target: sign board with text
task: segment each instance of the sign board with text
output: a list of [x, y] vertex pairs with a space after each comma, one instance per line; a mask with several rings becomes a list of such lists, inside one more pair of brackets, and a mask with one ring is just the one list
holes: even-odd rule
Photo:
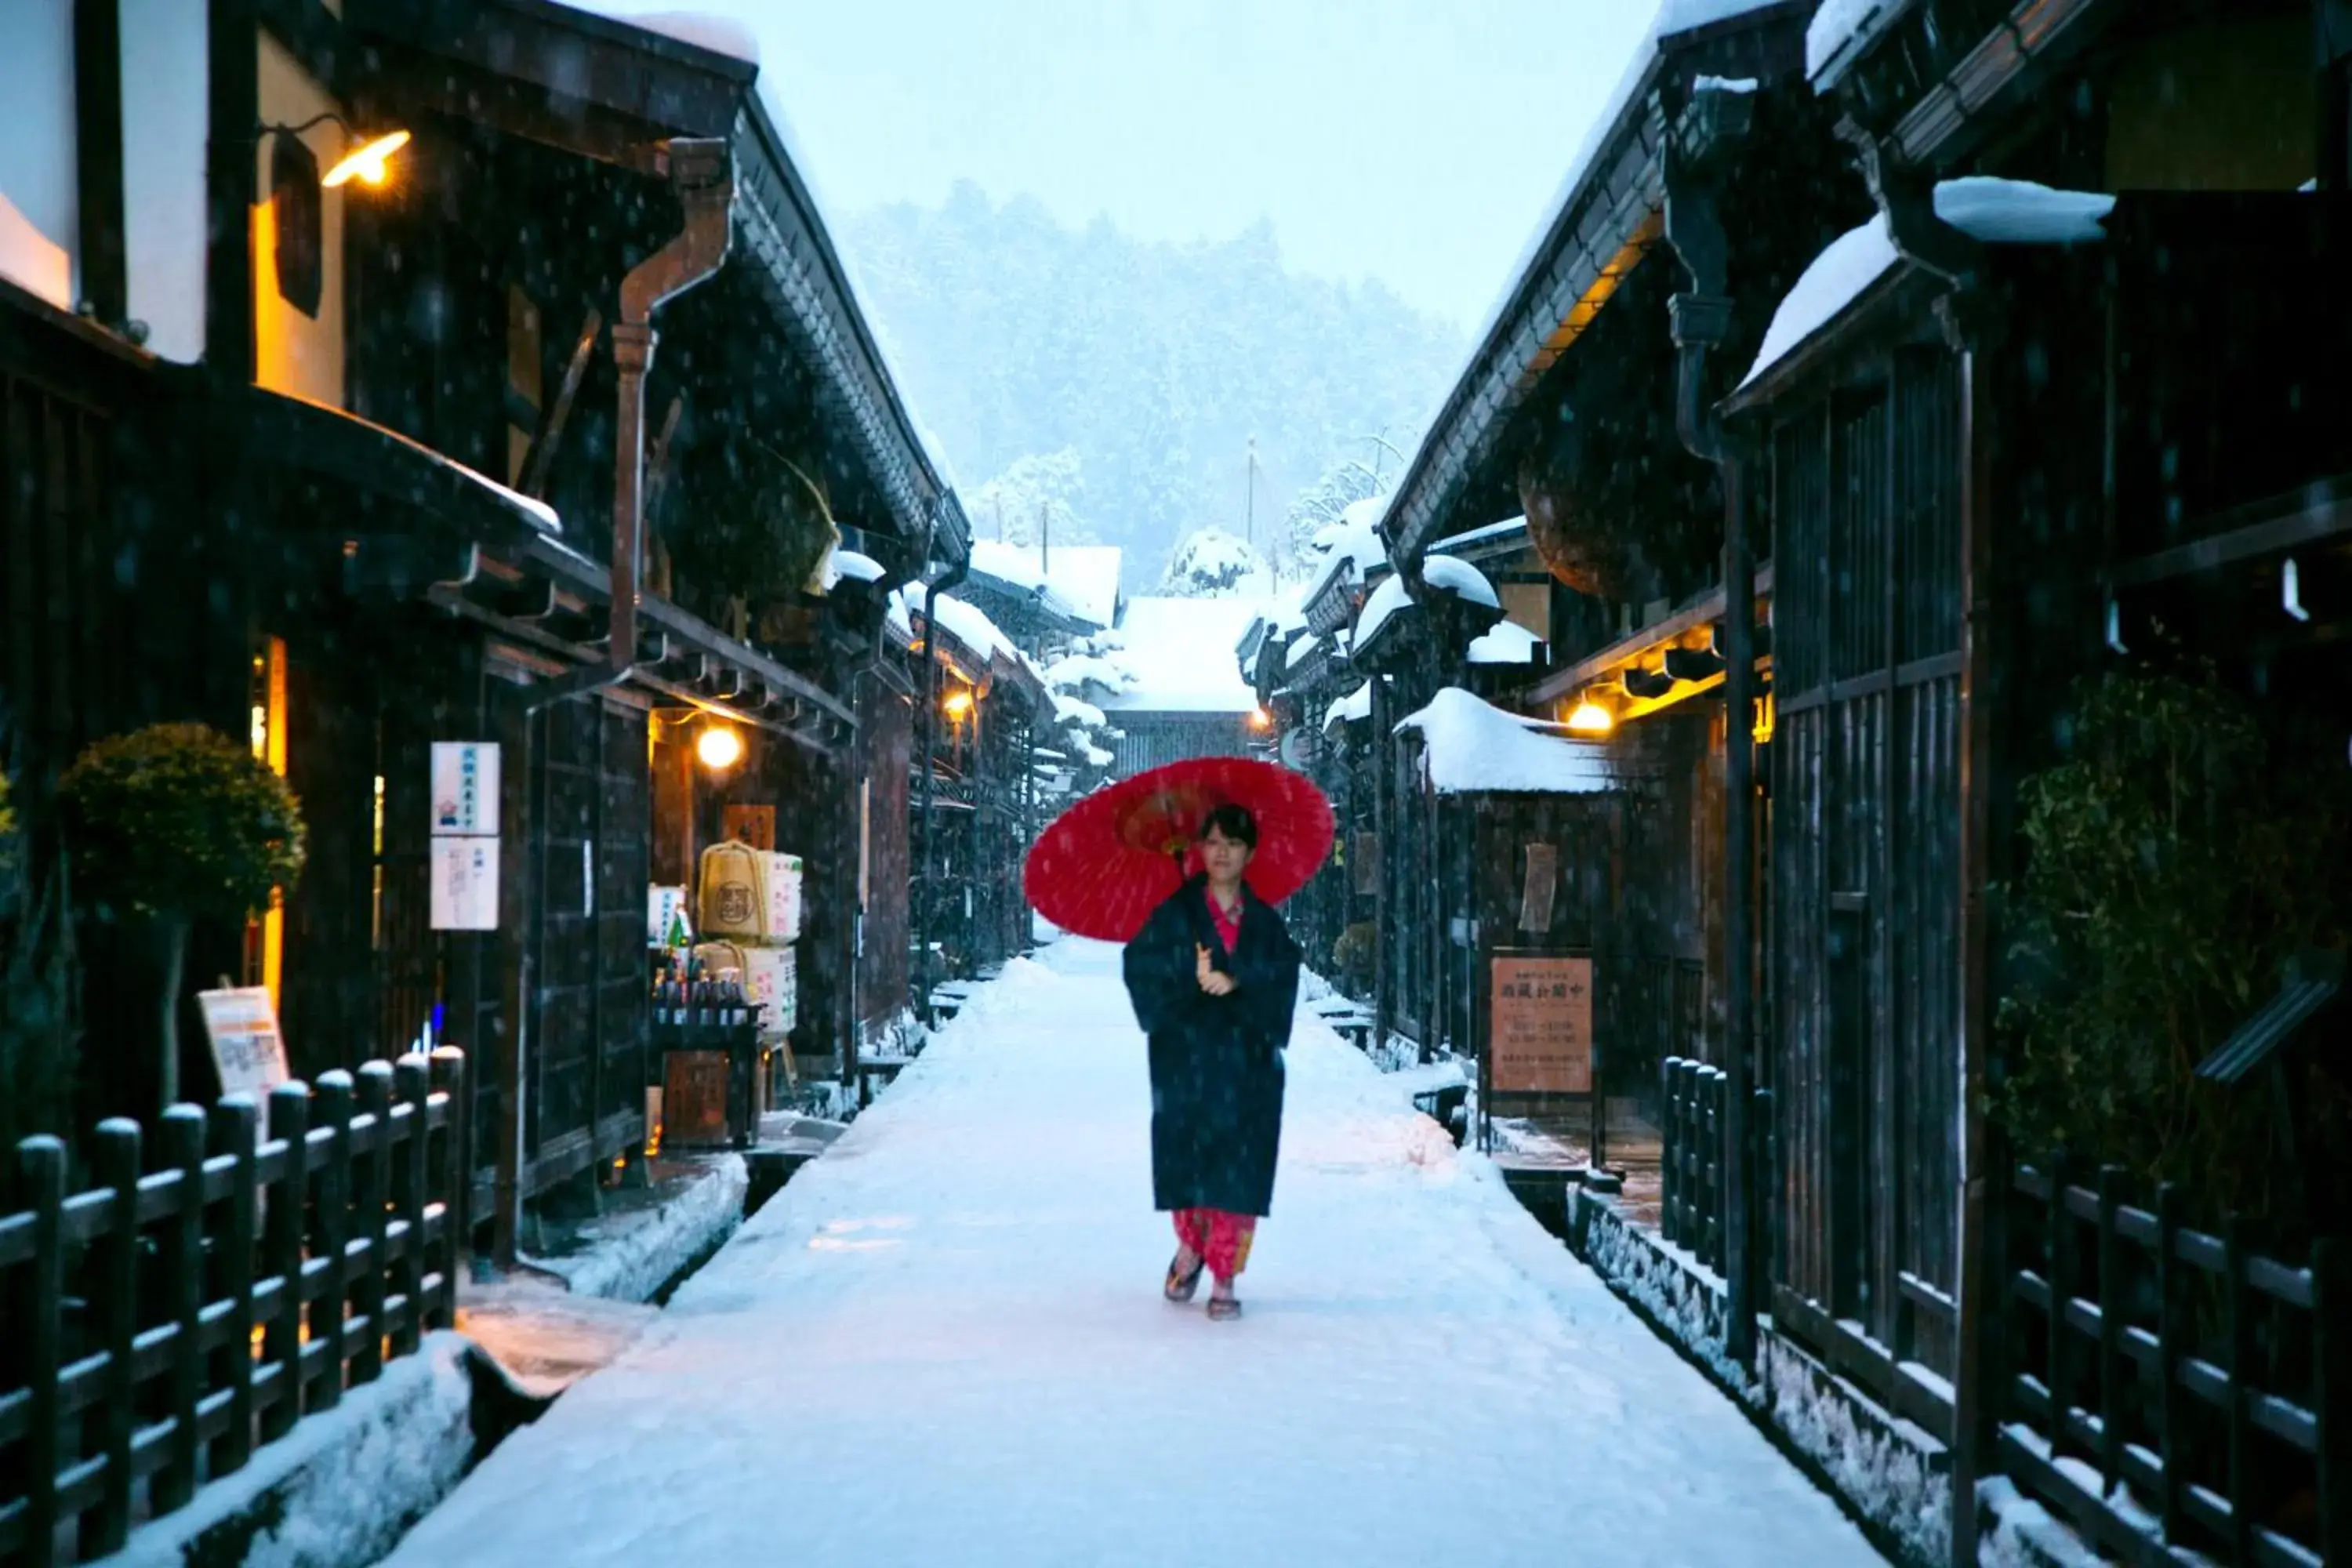
[[259, 1100], [292, 1078], [270, 993], [265, 986], [199, 991], [197, 998], [224, 1095], [248, 1095]]
[[435, 742], [431, 748], [431, 831], [434, 836], [497, 837], [499, 833], [500, 746], [494, 742]]
[[1593, 1089], [1592, 961], [1589, 955], [1496, 952], [1490, 957], [1489, 1088], [1494, 1094], [1589, 1094]]

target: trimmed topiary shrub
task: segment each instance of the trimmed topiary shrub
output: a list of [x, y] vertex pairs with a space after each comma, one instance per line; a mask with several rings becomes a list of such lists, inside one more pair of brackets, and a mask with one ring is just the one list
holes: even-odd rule
[[167, 1105], [177, 1096], [177, 1015], [188, 928], [198, 919], [243, 920], [268, 907], [274, 889], [291, 885], [304, 863], [304, 831], [298, 801], [284, 781], [236, 741], [201, 724], [163, 724], [94, 742], [58, 781], [58, 807], [79, 896], [119, 917], [150, 921], [161, 946], [164, 976], [161, 1005], [163, 1099]]

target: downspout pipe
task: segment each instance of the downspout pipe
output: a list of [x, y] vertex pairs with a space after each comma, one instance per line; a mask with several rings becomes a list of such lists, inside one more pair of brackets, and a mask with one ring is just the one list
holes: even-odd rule
[[[618, 381], [609, 628], [604, 658], [565, 672], [533, 689], [522, 701], [520, 784], [528, 792], [534, 775], [537, 725], [541, 712], [576, 695], [610, 689], [625, 681], [635, 666], [644, 530], [645, 384], [657, 338], [651, 321], [656, 308], [713, 275], [724, 263], [731, 245], [732, 163], [728, 143], [721, 139], [674, 139], [658, 149], [655, 166], [667, 174], [684, 207], [684, 227], [663, 248], [631, 269], [621, 282], [619, 316], [611, 329]], [[493, 1259], [501, 1269], [512, 1268], [520, 1244], [526, 1121], [522, 1102], [535, 978], [538, 889], [533, 858], [525, 847], [515, 880], [518, 957], [508, 1019], [509, 1046], [500, 1058], [500, 1127], [493, 1225]]]
[[921, 814], [924, 834], [920, 877], [913, 910], [916, 964], [915, 983], [921, 987], [921, 1014], [928, 1027], [936, 1025], [936, 1016], [931, 998], [929, 904], [933, 890], [931, 886], [937, 826], [933, 760], [940, 667], [935, 611], [938, 596], [961, 585], [970, 574], [970, 551], [943, 574], [927, 583], [923, 614], [923, 637], [925, 669], [921, 733]]
[[1755, 1364], [1759, 1268], [1753, 1207], [1755, 1142], [1748, 1123], [1754, 1089], [1753, 752], [1749, 718], [1755, 700], [1753, 631], [1754, 578], [1741, 461], [1717, 413], [1707, 374], [1710, 353], [1727, 340], [1732, 325], [1727, 244], [1720, 206], [1727, 164], [1751, 124], [1752, 99], [1747, 94], [1708, 89], [1694, 95], [1669, 141], [1665, 232], [1694, 285], [1670, 300], [1671, 329], [1677, 360], [1676, 421], [1679, 440], [1694, 457], [1717, 466], [1724, 500], [1725, 663], [1726, 676], [1724, 984], [1726, 1005], [1722, 1218], [1727, 1291], [1726, 1352], [1739, 1365]]

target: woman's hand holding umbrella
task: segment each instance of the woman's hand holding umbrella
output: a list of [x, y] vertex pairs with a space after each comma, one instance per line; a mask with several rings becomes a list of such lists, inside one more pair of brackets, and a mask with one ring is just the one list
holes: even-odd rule
[[1206, 945], [1196, 944], [1196, 977], [1201, 989], [1207, 994], [1216, 997], [1230, 995], [1237, 987], [1233, 976], [1213, 968]]

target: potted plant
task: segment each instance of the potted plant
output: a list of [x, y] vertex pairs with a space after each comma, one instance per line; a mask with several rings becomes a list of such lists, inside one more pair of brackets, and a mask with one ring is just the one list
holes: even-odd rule
[[198, 919], [244, 920], [268, 906], [274, 889], [291, 884], [303, 864], [305, 837], [298, 802], [283, 780], [230, 737], [200, 724], [161, 724], [93, 743], [58, 781], [58, 806], [79, 891], [115, 915], [145, 921], [153, 935], [163, 970], [160, 1004], [162, 1101], [168, 1106], [178, 1095], [178, 1009], [189, 928]]

